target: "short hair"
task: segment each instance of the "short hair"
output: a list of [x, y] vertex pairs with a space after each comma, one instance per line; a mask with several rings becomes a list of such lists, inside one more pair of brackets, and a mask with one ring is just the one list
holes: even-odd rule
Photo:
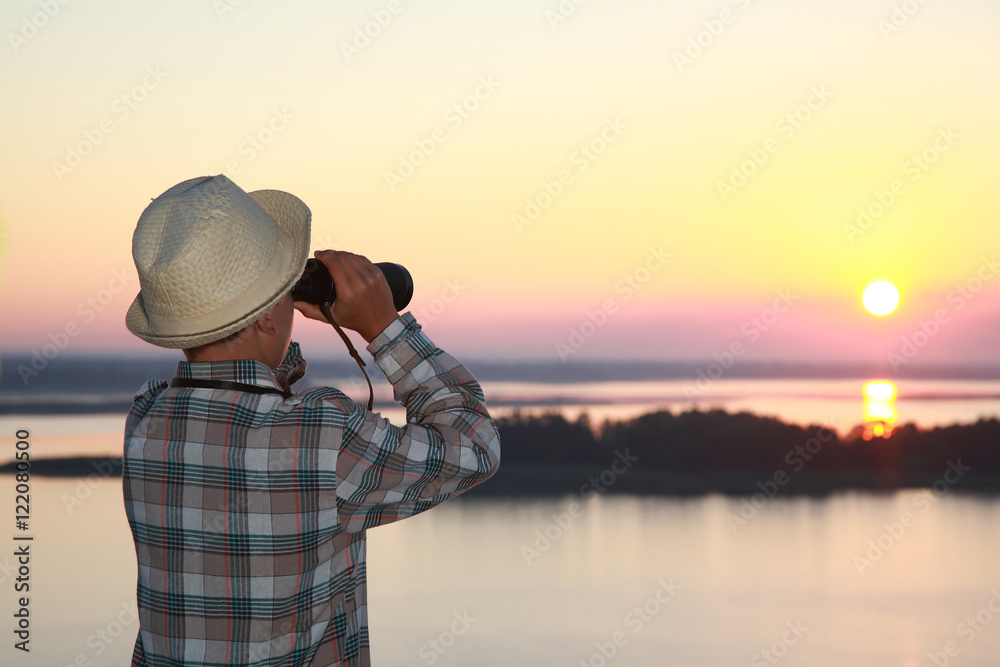
[[185, 351], [206, 349], [207, 348], [218, 345], [224, 345], [233, 342], [242, 336], [253, 324], [251, 324], [232, 333], [221, 339], [185, 350]]
[[235, 341], [237, 339], [243, 335], [252, 325], [248, 325], [217, 341], [212, 341], [214, 342], [209, 344], [223, 344]]

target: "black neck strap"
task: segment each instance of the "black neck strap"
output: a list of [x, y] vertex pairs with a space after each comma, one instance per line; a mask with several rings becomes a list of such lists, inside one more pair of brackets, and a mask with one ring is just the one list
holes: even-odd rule
[[178, 378], [176, 377], [171, 380], [170, 386], [175, 387], [206, 388], [210, 388], [244, 392], [256, 394], [275, 394], [280, 395], [287, 399], [293, 396], [291, 392], [275, 388], [229, 381], [185, 378]]
[[[174, 377], [169, 386], [178, 387], [210, 388], [239, 391], [257, 394], [278, 394], [287, 399], [293, 396], [291, 392], [274, 388], [228, 381], [181, 378]], [[329, 323], [333, 326], [348, 348], [350, 354], [358, 364], [366, 380], [369, 390], [369, 399], [367, 405], [369, 411], [373, 410], [373, 388], [370, 380], [364, 369], [366, 365], [346, 335], [333, 318], [329, 303], [320, 304], [320, 310]]]

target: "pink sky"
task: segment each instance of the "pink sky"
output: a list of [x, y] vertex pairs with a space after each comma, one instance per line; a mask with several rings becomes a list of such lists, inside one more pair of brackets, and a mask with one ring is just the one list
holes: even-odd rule
[[[1000, 89], [983, 83], [1000, 80], [1000, 5], [976, 2], [926, 3], [896, 31], [880, 30], [892, 7], [854, 0], [832, 5], [732, 2], [733, 20], [720, 35], [705, 37], [703, 2], [592, 3], [554, 26], [539, 3], [413, 3], [358, 54], [340, 48], [372, 17], [364, 3], [243, 3], [220, 17], [208, 3], [145, 5], [114, 1], [115, 6], [67, 5], [35, 35], [0, 55], [0, 72], [11, 100], [0, 139], [0, 352], [64, 344], [69, 351], [151, 351], [123, 329], [124, 313], [139, 287], [130, 256], [131, 231], [148, 201], [181, 180], [224, 171], [246, 190], [277, 188], [299, 195], [313, 211], [313, 248], [336, 247], [407, 265], [417, 285], [413, 310], [442, 348], [467, 356], [548, 359], [711, 359], [737, 345], [747, 360], [874, 361], [914, 345], [913, 363], [989, 364], [999, 360], [1000, 286], [993, 257], [1000, 244], [995, 204], [1000, 148]], [[903, 294], [899, 310], [880, 320], [861, 309], [860, 292], [871, 280], [892, 280]], [[0, 7], [0, 25], [18, 26], [38, 8], [15, 2]], [[766, 316], [783, 289], [797, 297], [764, 331], [752, 322]], [[309, 323], [297, 334], [303, 341], [325, 346], [329, 333]], [[706, 42], [697, 54], [678, 59], [693, 39]]]

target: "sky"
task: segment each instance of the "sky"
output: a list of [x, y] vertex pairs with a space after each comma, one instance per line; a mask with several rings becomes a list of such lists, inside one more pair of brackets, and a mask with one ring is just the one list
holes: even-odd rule
[[[435, 343], [451, 353], [479, 358], [579, 361], [611, 359], [844, 362], [975, 365], [1000, 361], [1000, 231], [996, 211], [1000, 145], [1000, 5], [990, 0], [933, 1], [651, 0], [382, 0], [346, 3], [183, 0], [172, 2], [9, 0], [0, 6], [0, 80], [4, 97], [0, 144], [0, 352], [144, 354], [155, 350], [126, 331], [123, 315], [140, 288], [131, 257], [131, 234], [148, 201], [186, 178], [224, 173], [246, 190], [282, 189], [301, 197], [313, 212], [313, 248], [336, 248], [407, 266], [415, 281], [411, 310]], [[891, 280], [902, 294], [899, 309], [882, 318], [864, 312], [861, 291], [872, 280]], [[313, 355], [340, 355], [342, 342], [323, 324], [297, 320], [294, 337]]]

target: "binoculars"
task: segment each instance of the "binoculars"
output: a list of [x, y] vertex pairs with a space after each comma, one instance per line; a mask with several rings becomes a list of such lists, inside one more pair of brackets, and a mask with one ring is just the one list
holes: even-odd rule
[[[294, 300], [316, 304], [333, 303], [336, 297], [334, 281], [325, 265], [314, 257], [307, 260], [303, 274], [291, 291]], [[402, 311], [410, 302], [413, 292], [413, 281], [407, 269], [400, 264], [384, 262], [375, 264], [385, 277], [393, 297], [393, 305], [397, 312]]]

